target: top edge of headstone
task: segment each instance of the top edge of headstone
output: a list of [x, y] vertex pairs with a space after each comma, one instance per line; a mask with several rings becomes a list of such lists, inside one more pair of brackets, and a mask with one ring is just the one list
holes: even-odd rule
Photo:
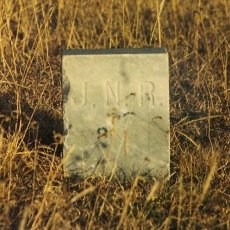
[[63, 50], [62, 53], [64, 55], [108, 55], [115, 54], [113, 55], [120, 54], [162, 54], [167, 53], [167, 50], [164, 48], [120, 48], [118, 49], [87, 49]]

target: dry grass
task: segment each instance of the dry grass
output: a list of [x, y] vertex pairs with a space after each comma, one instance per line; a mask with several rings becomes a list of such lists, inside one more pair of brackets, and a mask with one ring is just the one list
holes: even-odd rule
[[[0, 0], [0, 7], [0, 222], [0, 229], [156, 229], [229, 229], [229, 194], [230, 112], [229, 102], [230, 42], [230, 27], [229, 18], [230, 0], [200, 0], [194, 1], [162, 0], [58, 0]], [[128, 178], [110, 180], [106, 178], [64, 178], [61, 166], [59, 135], [62, 129], [61, 120], [62, 111], [61, 104], [61, 48], [101, 48], [146, 47], [155, 47], [162, 46], [167, 48], [170, 58], [171, 167], [172, 173], [171, 181], [158, 183], [147, 177]]]

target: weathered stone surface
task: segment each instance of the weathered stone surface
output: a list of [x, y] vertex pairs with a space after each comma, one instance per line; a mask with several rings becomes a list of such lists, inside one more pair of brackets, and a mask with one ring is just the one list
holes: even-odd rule
[[169, 174], [170, 157], [169, 144], [169, 85], [168, 56], [164, 49], [121, 49], [117, 50], [93, 50], [65, 51], [63, 55], [63, 90], [65, 135], [64, 150], [64, 169], [66, 173], [80, 172], [86, 175], [104, 173], [109, 174], [120, 169], [129, 176], [133, 171], [139, 174], [148, 172], [157, 177], [161, 177]]

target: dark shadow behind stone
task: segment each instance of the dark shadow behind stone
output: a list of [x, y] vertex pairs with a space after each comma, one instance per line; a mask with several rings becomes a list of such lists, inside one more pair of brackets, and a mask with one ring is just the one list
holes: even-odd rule
[[6, 133], [11, 134], [15, 133], [18, 127], [19, 121], [22, 121], [23, 127], [21, 131], [25, 132], [26, 128], [29, 127], [25, 134], [24, 141], [28, 147], [33, 148], [37, 144], [45, 145], [53, 148], [57, 151], [54, 153], [61, 157], [62, 155], [63, 143], [55, 141], [55, 135], [62, 136], [63, 134], [63, 121], [62, 117], [57, 117], [53, 115], [49, 112], [44, 110], [39, 109], [35, 110], [30, 107], [28, 103], [21, 103], [21, 113], [19, 114], [16, 109], [16, 99], [14, 95], [10, 93], [5, 93], [7, 94], [0, 95], [0, 125], [2, 126]]

